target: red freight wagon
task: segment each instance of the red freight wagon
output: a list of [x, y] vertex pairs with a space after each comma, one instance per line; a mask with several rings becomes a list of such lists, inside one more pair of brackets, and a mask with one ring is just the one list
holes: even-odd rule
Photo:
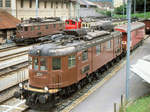
[[144, 22], [145, 26], [146, 33], [149, 34], [150, 34], [150, 19], [145, 19], [140, 22]]
[[[141, 43], [144, 38], [145, 34], [145, 24], [141, 22], [134, 22], [136, 23], [131, 23], [131, 49], [135, 48], [139, 43]], [[115, 27], [115, 30], [118, 31], [122, 32], [123, 36], [122, 43], [123, 49], [126, 50], [127, 46], [127, 24], [126, 24], [119, 26]]]

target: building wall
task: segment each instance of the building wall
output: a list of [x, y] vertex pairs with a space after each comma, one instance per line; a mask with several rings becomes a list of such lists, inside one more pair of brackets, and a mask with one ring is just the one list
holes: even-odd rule
[[[61, 17], [61, 19], [66, 20], [64, 19], [72, 18], [76, 17], [76, 3], [74, 2], [67, 2], [65, 3], [66, 0], [47, 0], [47, 4], [45, 2], [46, 0], [39, 0], [39, 4], [38, 17]], [[31, 0], [32, 2], [32, 7], [30, 7], [30, 0], [10, 0], [11, 2], [11, 7], [8, 7], [8, 9], [5, 5], [6, 0], [2, 0], [3, 2], [3, 7], [0, 8], [1, 9], [5, 10], [14, 16], [21, 20], [22, 19], [27, 19], [31, 17], [36, 17], [36, 0]], [[22, 3], [22, 8], [21, 6]], [[46, 8], [45, 5], [45, 4], [46, 4]]]
[[89, 17], [92, 16], [90, 17], [98, 16], [102, 16], [100, 14], [96, 12], [96, 8], [82, 8], [81, 6], [80, 11], [80, 17]]

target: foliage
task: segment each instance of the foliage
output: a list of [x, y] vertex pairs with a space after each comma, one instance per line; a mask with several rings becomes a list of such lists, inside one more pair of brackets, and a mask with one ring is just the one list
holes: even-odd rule
[[124, 7], [124, 12], [126, 15], [126, 5], [121, 5], [121, 6], [114, 9], [114, 13], [117, 14], [122, 15], [123, 13], [123, 9]]
[[97, 12], [106, 16], [111, 17], [111, 11], [102, 10], [98, 9], [96, 9]]
[[[131, 17], [134, 18], [134, 17], [138, 18], [150, 18], [150, 12], [147, 12], [145, 17], [144, 17], [144, 13], [140, 13], [132, 14]], [[116, 14], [112, 17], [117, 18], [126, 18], [126, 15], [122, 16], [124, 15], [118, 15]]]
[[149, 112], [150, 110], [150, 96], [145, 96], [143, 97], [139, 99], [138, 99], [132, 103], [132, 104], [127, 107], [127, 112]]

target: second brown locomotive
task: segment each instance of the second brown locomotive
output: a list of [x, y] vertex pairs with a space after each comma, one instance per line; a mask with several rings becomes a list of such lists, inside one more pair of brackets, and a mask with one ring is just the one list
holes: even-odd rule
[[58, 18], [31, 18], [28, 20], [26, 20], [22, 22], [23, 23], [17, 25], [16, 37], [15, 35], [14, 37], [13, 35], [12, 40], [16, 42], [14, 43], [21, 44], [27, 44], [34, 43], [38, 41], [45, 40], [49, 39], [49, 36], [55, 34], [60, 33], [64, 28], [64, 22], [62, 21]]

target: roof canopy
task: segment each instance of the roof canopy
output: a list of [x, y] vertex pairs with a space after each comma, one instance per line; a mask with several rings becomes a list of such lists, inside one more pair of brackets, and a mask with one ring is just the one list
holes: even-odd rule
[[20, 23], [20, 19], [19, 21], [18, 19], [14, 17], [10, 14], [5, 11], [0, 11], [0, 30], [5, 29], [11, 29], [16, 28], [16, 24]]

